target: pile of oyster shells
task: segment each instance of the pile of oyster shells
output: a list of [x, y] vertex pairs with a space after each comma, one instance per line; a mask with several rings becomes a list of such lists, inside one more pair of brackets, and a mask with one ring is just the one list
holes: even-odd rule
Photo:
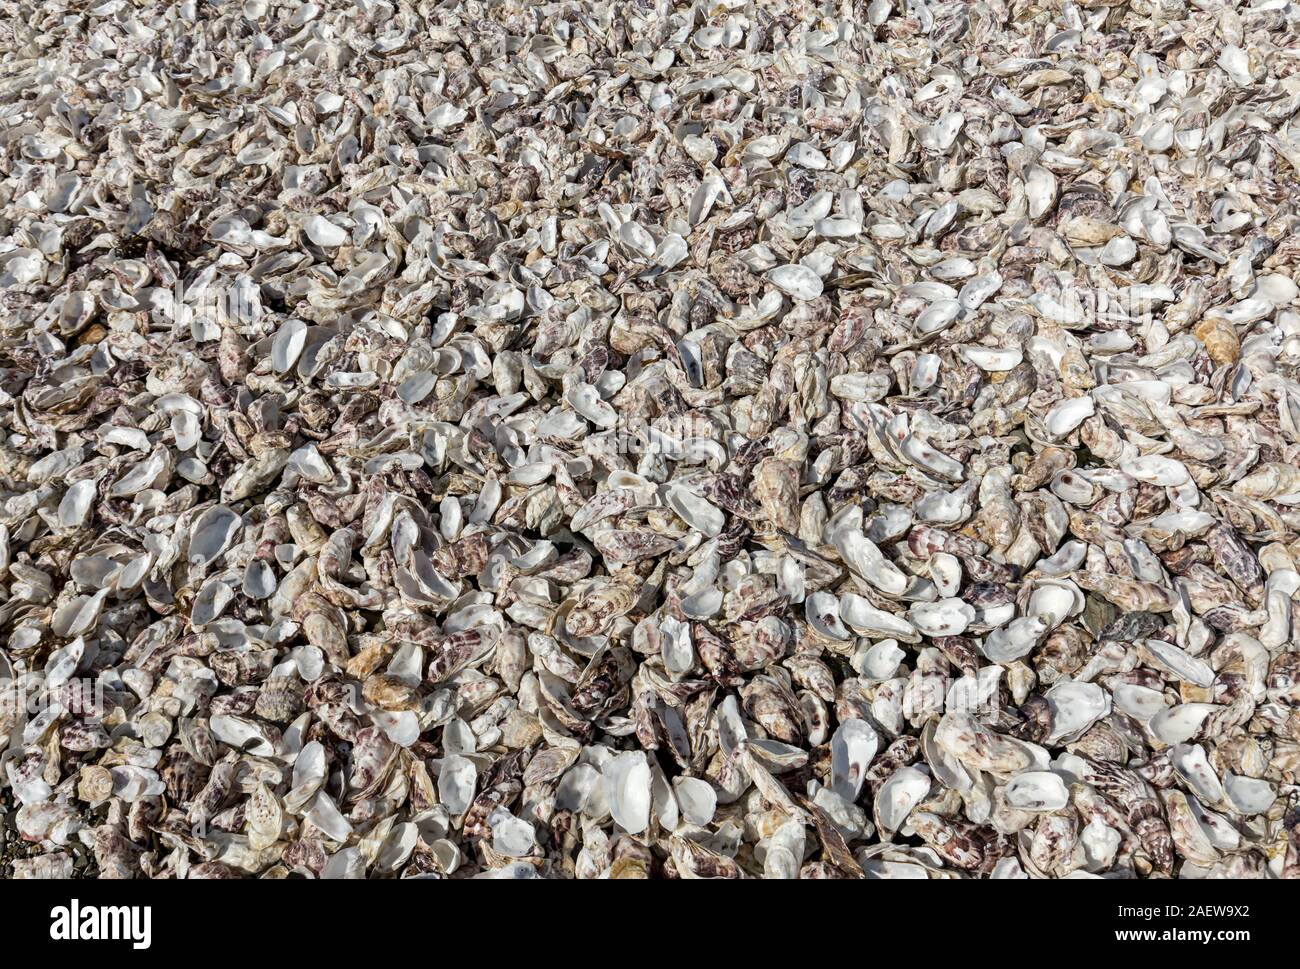
[[1300, 118], [1300, 7], [1288, 0], [957, 0], [506, 2], [1, 0], [0, 11], [0, 875], [19, 877], [935, 878], [1299, 876], [1300, 670]]

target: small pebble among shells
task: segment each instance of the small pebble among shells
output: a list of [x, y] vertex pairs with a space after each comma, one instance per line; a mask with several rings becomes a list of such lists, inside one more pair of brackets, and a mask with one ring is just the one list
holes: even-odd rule
[[909, 0], [530, 3], [408, 0], [0, 3], [0, 877], [201, 878], [1288, 878], [1300, 870], [1300, 287], [1300, 6], [1289, 0]]

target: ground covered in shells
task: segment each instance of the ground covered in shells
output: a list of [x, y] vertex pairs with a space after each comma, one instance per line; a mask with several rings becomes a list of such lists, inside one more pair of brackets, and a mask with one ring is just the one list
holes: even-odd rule
[[1299, 294], [1300, 8], [1287, 0], [519, 2], [0, 0], [0, 876], [8, 877], [999, 878], [1300, 876], [1295, 794], [1300, 761], [1300, 323]]

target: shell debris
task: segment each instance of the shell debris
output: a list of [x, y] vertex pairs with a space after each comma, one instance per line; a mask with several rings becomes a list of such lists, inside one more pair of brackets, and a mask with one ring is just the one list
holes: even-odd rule
[[1300, 31], [1295, 4], [958, 2], [537, 4], [340, 1], [0, 3], [0, 876], [9, 877], [629, 878], [1294, 877], [1300, 874], [1300, 601], [1299, 87], [1285, 56]]

